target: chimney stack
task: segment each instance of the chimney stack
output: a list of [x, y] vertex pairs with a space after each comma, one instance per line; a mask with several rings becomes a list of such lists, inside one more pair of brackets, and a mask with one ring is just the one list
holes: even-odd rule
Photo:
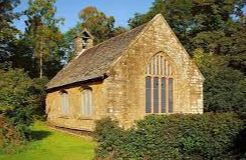
[[77, 35], [74, 40], [74, 44], [75, 54], [78, 55], [83, 49], [83, 41], [80, 35]]
[[88, 49], [93, 47], [93, 40], [94, 38], [87, 29], [85, 29], [80, 33], [82, 34], [79, 34], [75, 37], [74, 42], [75, 53], [77, 56], [81, 54], [83, 51], [84, 50]]

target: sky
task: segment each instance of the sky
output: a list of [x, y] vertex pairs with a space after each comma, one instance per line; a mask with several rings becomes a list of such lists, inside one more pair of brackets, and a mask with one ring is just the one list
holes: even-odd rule
[[[116, 21], [115, 24], [117, 26], [122, 26], [127, 27], [128, 21], [129, 19], [133, 17], [135, 13], [143, 13], [147, 12], [151, 5], [154, 0], [57, 0], [56, 4], [55, 5], [57, 9], [57, 12], [56, 17], [65, 19], [64, 25], [60, 26], [62, 32], [66, 32], [70, 28], [74, 27], [79, 20], [78, 15], [80, 11], [84, 8], [88, 6], [93, 6], [97, 8], [99, 10], [103, 12], [108, 16], [114, 16]], [[28, 0], [21, 0], [21, 4], [16, 8], [16, 11], [22, 11], [26, 9]], [[19, 29], [23, 31], [25, 26], [24, 19], [25, 21], [25, 17], [21, 17], [21, 21], [16, 21], [15, 24]]]

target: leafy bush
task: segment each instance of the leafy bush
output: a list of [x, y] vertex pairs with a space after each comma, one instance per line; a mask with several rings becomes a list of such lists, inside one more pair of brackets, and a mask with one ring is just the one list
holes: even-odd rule
[[0, 132], [0, 150], [2, 149], [3, 151], [8, 153], [13, 151], [13, 149], [17, 146], [21, 145], [23, 142], [23, 137], [21, 137], [21, 135], [11, 123], [4, 117], [0, 115], [0, 127], [1, 125]]
[[95, 132], [95, 137], [99, 143], [100, 144], [97, 148], [97, 152], [99, 157], [103, 158], [107, 158], [104, 156], [111, 156], [108, 154], [111, 154], [117, 151], [118, 152], [119, 152], [118, 148], [122, 145], [123, 145], [124, 141], [122, 141], [124, 138], [124, 130], [118, 126], [118, 122], [109, 118], [107, 118], [97, 121], [97, 126]]
[[29, 127], [33, 120], [34, 113], [37, 111], [40, 105], [40, 97], [43, 89], [35, 81], [28, 77], [28, 75], [22, 70], [17, 69], [15, 70], [12, 69], [8, 71], [0, 70], [0, 114], [6, 117], [14, 126], [21, 135], [21, 136], [25, 138], [29, 138], [30, 132]]
[[98, 146], [96, 152], [98, 160], [107, 158], [116, 159], [173, 159], [229, 159], [233, 157], [235, 145], [234, 143], [237, 139], [237, 136], [243, 128], [243, 122], [233, 113], [213, 114], [207, 113], [202, 115], [162, 115], [164, 116], [152, 115], [148, 116], [143, 120], [138, 121], [135, 127], [128, 130], [123, 130], [117, 126], [117, 123], [108, 119], [100, 120], [97, 124], [95, 137], [98, 142]]

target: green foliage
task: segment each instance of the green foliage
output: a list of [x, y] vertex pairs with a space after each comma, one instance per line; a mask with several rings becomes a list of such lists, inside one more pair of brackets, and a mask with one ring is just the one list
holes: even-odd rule
[[28, 75], [21, 70], [12, 70], [12, 69], [8, 71], [0, 70], [1, 77], [0, 78], [0, 113], [9, 119], [10, 121], [21, 134], [22, 137], [28, 138], [30, 133], [29, 127], [33, 120], [33, 116], [35, 112], [39, 109], [40, 103], [40, 97], [43, 93], [43, 88], [40, 82], [35, 85], [35, 81], [28, 77]]
[[228, 1], [212, 0], [197, 0], [193, 1], [189, 0], [182, 0], [178, 1], [168, 0], [164, 1], [160, 0], [155, 0], [149, 11], [145, 14], [136, 14], [134, 18], [130, 19], [129, 24], [130, 26], [135, 27], [150, 20], [154, 16], [158, 13], [161, 13], [166, 19], [185, 47], [191, 54], [195, 54], [194, 57], [205, 78], [204, 89], [204, 95], [205, 111], [222, 112], [233, 111], [244, 115], [246, 110], [246, 89], [245, 84], [246, 80], [246, 53], [245, 44], [246, 40], [245, 33], [245, 16], [241, 9], [246, 5], [245, 1], [235, 0]]
[[33, 80], [34, 85], [33, 90], [33, 94], [36, 95], [35, 104], [35, 106], [38, 106], [33, 109], [35, 109], [34, 112], [35, 114], [34, 115], [36, 119], [45, 119], [45, 102], [46, 94], [47, 94], [45, 90], [45, 86], [49, 81], [50, 80], [46, 77], [41, 78], [43, 79], [38, 78], [34, 79]]
[[95, 138], [100, 145], [98, 146], [96, 151], [98, 157], [105, 158], [112, 152], [120, 152], [119, 147], [125, 143], [127, 143], [123, 141], [124, 139], [124, 133], [123, 129], [118, 126], [118, 122], [115, 120], [111, 120], [110, 118], [107, 118], [97, 121], [97, 126], [95, 132]]
[[104, 13], [100, 11], [96, 8], [91, 6], [87, 6], [89, 7], [86, 7], [80, 11], [79, 17], [81, 21], [76, 24], [76, 26], [75, 26], [65, 33], [64, 34], [63, 33], [66, 44], [66, 61], [68, 61], [72, 59], [74, 55], [74, 39], [82, 30], [86, 28], [92, 35], [94, 38], [94, 45], [96, 45], [108, 39], [118, 35], [126, 31], [127, 31], [127, 29], [121, 26], [117, 27], [114, 26], [115, 20], [113, 16], [108, 16]]
[[0, 153], [1, 155], [1, 150], [6, 153], [10, 153], [14, 151], [14, 149], [20, 146], [23, 142], [23, 138], [19, 132], [17, 130], [6, 118], [1, 115], [0, 116], [0, 127], [1, 125], [0, 132]]
[[[237, 0], [222, 1], [218, 0], [180, 0], [176, 1], [172, 0], [155, 0], [152, 6], [146, 14], [136, 14], [135, 17], [129, 20], [129, 24], [131, 27], [135, 27], [147, 22], [157, 14], [160, 13], [164, 16], [185, 47], [188, 51], [192, 51], [197, 48], [203, 48], [206, 52], [209, 51], [213, 52], [217, 54], [227, 54], [228, 50], [233, 43], [236, 37], [234, 36], [240, 29], [238, 28], [244, 28], [239, 20], [243, 15], [242, 9], [245, 5], [245, 1]], [[240, 48], [236, 49], [240, 51]]]
[[[24, 35], [24, 41], [28, 41], [32, 54], [35, 58], [35, 64], [38, 64], [38, 68], [40, 79], [44, 75], [51, 77], [61, 68], [61, 62], [63, 57], [65, 53], [64, 48], [65, 42], [62, 34], [57, 26], [63, 20], [61, 19], [55, 18], [56, 9], [54, 5], [56, 1], [54, 0], [47, 1], [45, 0], [29, 0], [29, 6], [25, 13], [28, 18], [26, 22], [27, 26], [26, 31]], [[50, 71], [51, 67], [56, 69], [54, 71]], [[49, 73], [54, 73], [50, 76]]]
[[[61, 68], [63, 64], [62, 60], [66, 51], [66, 43], [64, 40], [64, 38], [57, 25], [61, 22], [61, 19], [57, 19], [54, 17], [56, 10], [54, 6], [55, 0], [50, 1], [40, 0], [30, 0], [28, 4], [29, 4], [28, 9], [20, 14], [14, 12], [15, 7], [21, 2], [18, 0], [6, 0], [0, 3], [1, 8], [0, 15], [0, 68], [23, 68], [32, 78], [41, 77], [44, 75], [50, 78], [54, 76]], [[21, 16], [26, 16], [26, 29], [24, 34], [17, 30], [13, 25], [14, 20], [15, 20]]]
[[96, 129], [96, 136], [98, 143], [96, 152], [97, 158], [126, 159], [202, 159], [232, 159], [234, 156], [234, 149], [235, 145], [234, 142], [242, 129], [243, 129], [243, 122], [236, 115], [228, 113], [220, 114], [213, 114], [207, 113], [202, 115], [168, 115], [163, 116], [153, 115], [148, 116], [143, 120], [138, 121], [136, 126], [128, 130], [123, 130], [116, 125], [118, 124], [107, 119], [98, 122]]
[[100, 11], [96, 8], [91, 6], [89, 6], [81, 10], [81, 11], [79, 15], [81, 20], [82, 20], [81, 24], [81, 28], [83, 29], [85, 28], [89, 30], [94, 37], [95, 44], [97, 44], [126, 31], [127, 30], [123, 27], [114, 27], [115, 19], [113, 16], [106, 16], [105, 13], [104, 13]]
[[81, 27], [83, 28], [87, 28], [95, 38], [95, 43], [99, 43], [113, 36], [113, 31], [115, 19], [112, 16], [108, 17], [102, 12], [99, 11], [94, 7], [89, 6], [85, 8], [80, 12], [80, 19], [82, 20]]
[[246, 114], [246, 98], [245, 100], [246, 94], [246, 80], [245, 75], [239, 71], [228, 67], [227, 66], [228, 61], [226, 56], [218, 56], [211, 54], [206, 54], [201, 50], [196, 50], [194, 53], [194, 59], [198, 65], [201, 71], [205, 78], [204, 87], [204, 103], [205, 111], [222, 112], [235, 112], [241, 114]]
[[19, 32], [13, 25], [13, 21], [19, 17], [19, 15], [18, 14], [14, 12], [15, 7], [17, 7], [20, 2], [19, 0], [0, 0], [0, 68], [6, 68], [10, 66], [11, 65], [8, 59], [11, 55], [11, 50], [14, 48], [12, 47], [16, 40], [16, 34], [17, 36]]
[[152, 19], [156, 14], [160, 13], [165, 17], [169, 24], [185, 47], [193, 56], [205, 78], [204, 89], [204, 95], [205, 111], [222, 112], [234, 112], [245, 115], [246, 109], [246, 89], [245, 85], [246, 79], [246, 53], [245, 18], [242, 8], [246, 5], [246, 1], [236, 0], [223, 1], [217, 0], [180, 0], [176, 1], [172, 0], [155, 0], [152, 6], [146, 14], [136, 14], [135, 17], [129, 20], [129, 24], [131, 27], [135, 27]]
[[79, 23], [77, 23], [76, 26], [75, 26], [63, 34], [65, 42], [66, 42], [66, 54], [65, 58], [66, 62], [70, 61], [73, 57], [75, 52], [74, 47], [74, 39], [78, 34], [78, 33], [82, 32], [81, 28], [81, 24]]
[[246, 28], [246, 22], [243, 18], [245, 19], [246, 16], [242, 16], [241, 26], [238, 29], [232, 36], [232, 42], [229, 44], [227, 44], [228, 51], [231, 56], [230, 57], [229, 62], [229, 66], [233, 68], [241, 71], [242, 72], [246, 75], [246, 34], [245, 36]]

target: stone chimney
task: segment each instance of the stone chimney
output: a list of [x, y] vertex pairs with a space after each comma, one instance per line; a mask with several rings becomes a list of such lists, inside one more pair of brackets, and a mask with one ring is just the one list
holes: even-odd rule
[[74, 42], [75, 54], [78, 56], [79, 55], [85, 50], [93, 47], [93, 40], [94, 38], [87, 29], [84, 29], [82, 32], [75, 37]]
[[76, 55], [80, 54], [80, 53], [83, 49], [83, 41], [80, 35], [77, 35], [74, 39], [74, 45], [75, 53]]

